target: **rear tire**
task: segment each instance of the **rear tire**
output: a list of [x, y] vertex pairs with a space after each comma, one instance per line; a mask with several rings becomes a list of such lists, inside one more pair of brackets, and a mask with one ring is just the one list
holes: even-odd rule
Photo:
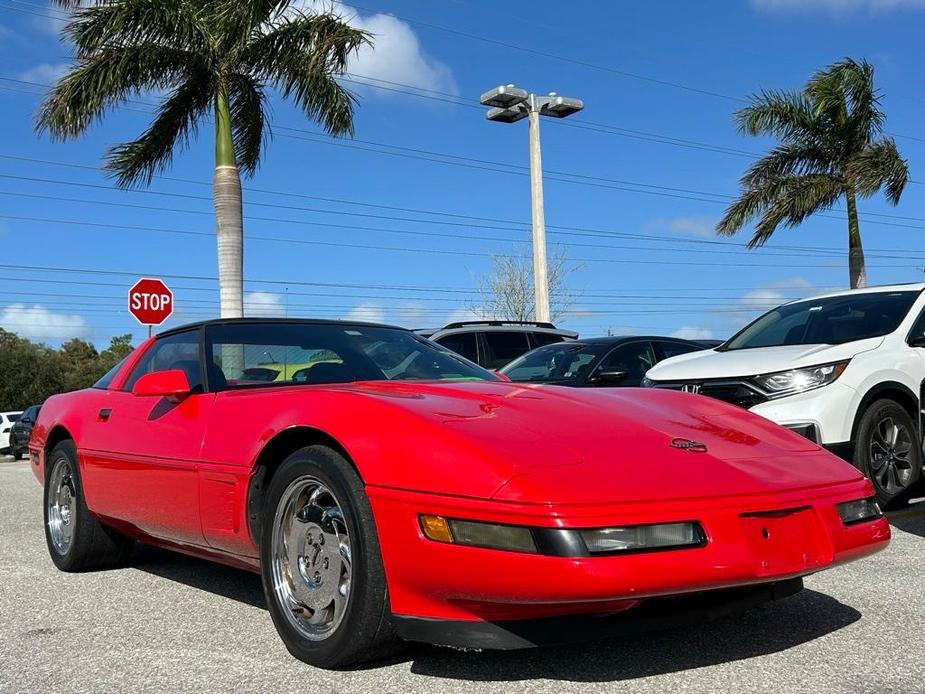
[[921, 474], [922, 453], [914, 420], [905, 409], [893, 400], [882, 399], [876, 401], [869, 406], [859, 421], [854, 449], [854, 465], [872, 481], [876, 490], [875, 500], [884, 508], [896, 507], [907, 501]]
[[104, 525], [91, 515], [85, 503], [75, 446], [72, 441], [66, 440], [56, 445], [48, 457], [46, 464], [48, 470], [44, 490], [44, 509], [45, 535], [49, 553], [54, 564], [62, 571], [75, 572], [123, 564], [129, 557], [133, 544], [131, 540]]
[[384, 657], [398, 650], [400, 643], [392, 633], [388, 592], [373, 515], [361, 478], [347, 460], [332, 448], [316, 445], [300, 449], [288, 457], [274, 475], [269, 486], [260, 543], [261, 570], [267, 606], [278, 633], [293, 656], [313, 666], [336, 669]]
[[11, 446], [10, 453], [10, 454], [15, 462], [19, 460], [23, 457], [23, 453], [18, 450], [19, 449], [13, 448]]

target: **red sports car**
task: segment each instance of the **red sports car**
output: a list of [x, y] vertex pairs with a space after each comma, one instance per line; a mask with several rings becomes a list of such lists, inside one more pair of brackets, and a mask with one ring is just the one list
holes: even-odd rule
[[802, 588], [801, 576], [878, 551], [890, 541], [889, 525], [872, 499], [874, 488], [858, 471], [804, 438], [739, 408], [699, 396], [658, 390], [578, 389], [509, 383], [403, 328], [333, 321], [243, 319], [200, 323], [167, 331], [147, 341], [90, 389], [50, 398], [42, 409], [30, 445], [31, 464], [44, 489], [46, 539], [52, 560], [61, 570], [76, 571], [124, 561], [134, 540], [261, 572], [269, 613], [292, 655], [318, 666], [340, 667], [382, 655], [403, 638], [466, 648], [517, 648], [576, 634], [593, 622], [596, 633], [662, 624], [677, 614], [704, 615], [791, 594]]

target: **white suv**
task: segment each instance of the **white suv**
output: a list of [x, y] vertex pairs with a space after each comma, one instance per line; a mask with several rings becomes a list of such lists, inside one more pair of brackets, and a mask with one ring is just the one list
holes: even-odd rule
[[873, 480], [879, 503], [888, 504], [905, 500], [922, 474], [922, 404], [925, 363], [925, 283], [852, 290], [791, 302], [767, 312], [716, 349], [682, 355], [661, 362], [648, 371], [644, 386], [670, 388], [710, 396], [745, 407], [803, 435], [853, 463]]

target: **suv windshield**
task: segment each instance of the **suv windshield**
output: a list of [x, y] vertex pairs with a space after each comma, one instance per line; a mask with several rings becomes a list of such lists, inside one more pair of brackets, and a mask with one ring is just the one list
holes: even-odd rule
[[909, 290], [847, 295], [801, 301], [781, 306], [761, 316], [732, 338], [721, 349], [730, 350], [789, 345], [837, 344], [886, 335], [894, 331], [908, 312], [920, 292]]
[[607, 345], [586, 344], [569, 341], [540, 347], [514, 360], [500, 371], [514, 382], [562, 382], [579, 380], [585, 376], [591, 365], [602, 353], [608, 349]]
[[451, 352], [408, 331], [383, 327], [344, 324], [284, 323], [267, 322], [208, 326], [206, 330], [206, 352], [211, 362], [210, 378], [214, 387], [220, 388], [264, 385], [341, 383], [368, 380], [495, 380], [495, 376]]

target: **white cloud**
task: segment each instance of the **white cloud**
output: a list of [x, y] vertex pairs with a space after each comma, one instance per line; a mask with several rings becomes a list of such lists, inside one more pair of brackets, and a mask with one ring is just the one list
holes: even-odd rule
[[[373, 46], [364, 46], [348, 62], [348, 73], [356, 76], [389, 81], [420, 88], [458, 94], [458, 88], [450, 68], [445, 64], [427, 55], [424, 51], [416, 34], [408, 24], [389, 14], [379, 13], [365, 15], [347, 4], [320, 0], [303, 0], [292, 5], [296, 8], [308, 12], [329, 11], [340, 16], [352, 26], [372, 34]], [[394, 96], [395, 92], [377, 89], [370, 90], [380, 96]], [[356, 85], [348, 83], [353, 89]]]
[[693, 340], [701, 340], [712, 339], [714, 335], [713, 331], [708, 328], [693, 326], [684, 326], [672, 332], [671, 336], [682, 339]]
[[424, 303], [416, 301], [408, 301], [402, 303], [391, 311], [395, 316], [396, 322], [400, 325], [413, 329], [430, 327], [432, 321], [431, 314], [427, 307]]
[[367, 302], [361, 302], [347, 313], [344, 317], [345, 320], [349, 320], [379, 323], [385, 323], [385, 314], [383, 308], [378, 304]]
[[43, 85], [51, 85], [66, 73], [70, 67], [70, 63], [45, 63], [37, 65], [19, 74], [18, 79], [29, 82], [39, 83]]
[[[757, 288], [746, 293], [739, 302], [744, 306], [754, 308], [758, 310], [768, 310], [793, 298], [793, 291], [786, 290], [809, 290], [814, 287], [813, 283], [803, 277], [796, 277], [763, 287]], [[809, 293], [807, 291], [796, 293]]]
[[89, 326], [83, 317], [75, 314], [68, 315], [55, 313], [44, 307], [37, 304], [30, 306], [20, 303], [5, 306], [0, 312], [0, 327], [24, 337], [35, 339], [63, 340], [75, 337], [85, 337], [89, 332]]
[[674, 233], [682, 235], [689, 235], [699, 237], [711, 237], [715, 235], [715, 223], [713, 219], [709, 217], [699, 216], [676, 217], [666, 221], [665, 225], [668, 230]]
[[286, 310], [283, 302], [283, 298], [278, 294], [260, 291], [256, 291], [245, 294], [244, 299], [244, 309], [245, 315], [253, 317], [278, 317], [286, 315]]
[[844, 14], [861, 10], [872, 12], [878, 12], [894, 10], [915, 9], [925, 8], [925, 0], [750, 0], [751, 7], [765, 11], [823, 11], [835, 14]]

